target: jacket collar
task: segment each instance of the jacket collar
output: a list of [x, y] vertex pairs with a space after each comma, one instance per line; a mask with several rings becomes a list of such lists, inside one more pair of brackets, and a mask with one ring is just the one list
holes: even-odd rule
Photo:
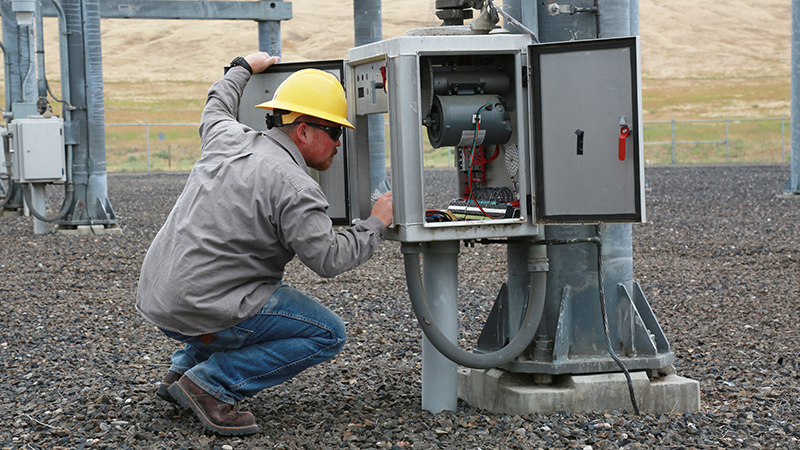
[[305, 171], [309, 171], [303, 156], [296, 144], [284, 133], [276, 128], [263, 131], [262, 133], [269, 139], [280, 146], [285, 151], [286, 151], [298, 166]]

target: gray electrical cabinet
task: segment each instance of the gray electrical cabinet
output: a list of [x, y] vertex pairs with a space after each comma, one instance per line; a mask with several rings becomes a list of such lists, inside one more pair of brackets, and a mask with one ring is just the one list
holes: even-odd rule
[[38, 183], [61, 182], [66, 181], [66, 172], [63, 118], [28, 118], [26, 119], [15, 119], [9, 125], [9, 151], [11, 158], [11, 172], [13, 180], [20, 183]]
[[537, 221], [541, 223], [640, 222], [645, 220], [643, 152], [641, 125], [641, 94], [637, 37], [619, 39], [583, 41], [530, 46], [532, 131], [533, 152], [532, 167], [535, 179]]
[[[499, 34], [476, 36], [402, 36], [350, 49], [346, 81], [351, 122], [356, 126], [356, 148], [366, 145], [368, 115], [387, 113], [394, 208], [394, 223], [387, 234], [388, 238], [404, 242], [420, 242], [532, 236], [541, 234], [532, 209], [533, 196], [528, 170], [530, 157], [527, 128], [528, 109], [526, 80], [528, 36]], [[448, 202], [440, 204], [433, 202], [424, 181], [429, 168], [425, 166], [424, 155], [432, 148], [453, 148], [455, 187]]]
[[[253, 75], [246, 86], [241, 99], [238, 112], [239, 121], [257, 130], [266, 130], [265, 117], [267, 110], [256, 108], [256, 105], [273, 99], [274, 94], [279, 85], [294, 72], [302, 69], [311, 68], [319, 69], [332, 74], [339, 80], [343, 81], [345, 64], [344, 60], [328, 60], [311, 62], [291, 63], [281, 63], [271, 66], [268, 71]], [[328, 215], [336, 225], [344, 225], [351, 224], [352, 220], [359, 217], [353, 213], [349, 200], [352, 196], [350, 190], [355, 189], [356, 181], [350, 179], [353, 168], [348, 166], [349, 150], [349, 133], [344, 133], [341, 138], [342, 145], [330, 168], [322, 173], [310, 168], [310, 173], [319, 183], [329, 202]]]
[[[355, 148], [367, 145], [366, 119], [370, 114], [387, 113], [394, 203], [394, 224], [387, 237], [404, 242], [526, 237], [540, 234], [539, 225], [645, 221], [638, 37], [532, 45], [528, 36], [507, 34], [477, 35], [403, 36], [350, 49], [345, 80], [350, 108], [350, 121], [356, 125]], [[431, 204], [428, 200], [424, 155], [432, 149], [450, 148], [457, 182], [448, 204]]]

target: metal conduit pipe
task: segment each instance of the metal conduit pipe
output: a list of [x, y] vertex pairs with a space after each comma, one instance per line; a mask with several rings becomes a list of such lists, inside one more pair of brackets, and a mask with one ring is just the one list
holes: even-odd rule
[[[56, 0], [51, 0], [57, 11], [59, 30], [59, 46], [61, 77], [61, 96], [66, 108], [62, 107], [62, 116], [67, 123], [71, 118], [71, 94], [70, 81], [69, 62], [67, 32], [67, 25], [66, 16], [60, 1]], [[67, 169], [71, 172], [71, 167]]]
[[[404, 244], [401, 250], [404, 255], [405, 269], [409, 294], [415, 315], [425, 335], [433, 346], [444, 356], [459, 365], [477, 369], [488, 369], [498, 367], [510, 362], [521, 354], [530, 344], [535, 336], [539, 323], [541, 319], [546, 297], [546, 272], [531, 272], [531, 287], [525, 314], [519, 331], [508, 345], [497, 351], [481, 354], [464, 351], [446, 337], [436, 323], [429, 307], [423, 287], [419, 257], [420, 249], [419, 245], [408, 245]], [[547, 257], [544, 246], [535, 245], [530, 249], [531, 259], [539, 259]]]
[[28, 187], [23, 187], [23, 196], [26, 203], [31, 214], [37, 219], [44, 222], [54, 222], [63, 218], [69, 211], [74, 195], [74, 190], [67, 189], [67, 191], [61, 209], [58, 214], [52, 217], [48, 217], [35, 210], [31, 197], [30, 190], [33, 189], [32, 183], [28, 183]]
[[[5, 76], [4, 80], [6, 80], [6, 85], [8, 84], [9, 74], [9, 56], [4, 45], [0, 40], [0, 49], [3, 53], [4, 72], [4, 76]], [[6, 106], [5, 110], [10, 111], [11, 107], [11, 96], [6, 94]]]
[[38, 98], [46, 97], [47, 93], [45, 69], [45, 57], [43, 31], [43, 20], [41, 10], [41, 1], [35, 1], [35, 23], [37, 72], [37, 80]]
[[0, 209], [4, 208], [6, 204], [10, 201], [13, 196], [12, 194], [13, 190], [13, 185], [10, 185], [3, 200], [0, 200]]
[[24, 46], [28, 52], [23, 54], [23, 56], [27, 56], [27, 64], [27, 68], [22, 82], [23, 94], [23, 102], [28, 103], [35, 103], [36, 92], [35, 83], [31, 85], [31, 76], [34, 72], [35, 59], [33, 54], [35, 50], [35, 43], [31, 38], [31, 26], [20, 26], [20, 50]]
[[[71, 112], [73, 108], [71, 94], [70, 79], [66, 16], [60, 1], [58, 0], [51, 0], [57, 11], [59, 30], [59, 46], [61, 77], [62, 116], [66, 125], [71, 122]], [[74, 150], [74, 144], [67, 143], [67, 165], [66, 169], [67, 187], [68, 190], [74, 191], [72, 159]]]

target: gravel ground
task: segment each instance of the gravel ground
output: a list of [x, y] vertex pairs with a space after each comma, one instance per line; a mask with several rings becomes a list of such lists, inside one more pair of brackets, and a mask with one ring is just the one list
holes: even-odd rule
[[[611, 449], [622, 448], [800, 448], [800, 365], [798, 316], [800, 243], [800, 199], [777, 198], [790, 174], [787, 165], [763, 166], [688, 166], [647, 168], [649, 223], [634, 226], [635, 273], [675, 351], [677, 374], [701, 381], [702, 410], [696, 414], [636, 416], [623, 412], [514, 416], [489, 414], [461, 402], [456, 413], [431, 414], [421, 410], [420, 335], [407, 296], [399, 245], [388, 241], [364, 266], [331, 280], [323, 280], [293, 261], [286, 280], [338, 312], [348, 324], [349, 343], [337, 358], [244, 402], [243, 408], [253, 411], [264, 431], [245, 439], [212, 436], [189, 414], [154, 397], [155, 383], [163, 376], [175, 345], [139, 317], [133, 306], [140, 265], [145, 252], [183, 186], [187, 174], [109, 174], [109, 194], [123, 229], [122, 234], [95, 236], [34, 235], [30, 217], [0, 218], [0, 449], [102, 448], [169, 449], [319, 448]], [[473, 342], [504, 275], [505, 251], [499, 246], [476, 246], [461, 253], [462, 338]], [[440, 175], [428, 181], [432, 191], [450, 191]]]

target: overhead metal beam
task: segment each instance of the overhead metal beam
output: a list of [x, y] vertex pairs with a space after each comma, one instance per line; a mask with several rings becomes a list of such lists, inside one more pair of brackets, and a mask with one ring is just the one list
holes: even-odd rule
[[[101, 18], [108, 19], [170, 19], [193, 20], [239, 20], [272, 21], [288, 20], [292, 18], [292, 11], [291, 2], [276, 1], [251, 1], [155, 0], [102, 0], [99, 4]], [[42, 2], [42, 13], [44, 17], [56, 17], [56, 10], [51, 2]]]

